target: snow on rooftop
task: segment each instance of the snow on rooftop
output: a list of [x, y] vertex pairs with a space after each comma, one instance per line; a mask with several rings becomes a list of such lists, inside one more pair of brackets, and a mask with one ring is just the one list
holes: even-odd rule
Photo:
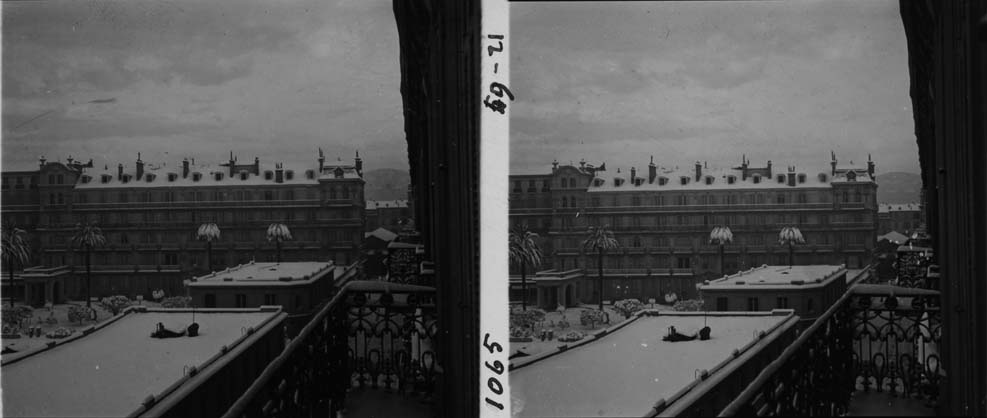
[[880, 203], [878, 206], [878, 212], [881, 213], [897, 212], [902, 211], [919, 211], [922, 209], [918, 203], [897, 203], [893, 204], [885, 203]]
[[230, 283], [234, 285], [253, 284], [271, 285], [281, 283], [314, 280], [333, 268], [333, 262], [264, 262], [260, 263], [252, 262], [198, 277], [191, 285], [201, 284], [215, 285], [219, 283]]
[[[770, 177], [754, 173], [744, 179], [741, 170], [734, 168], [701, 168], [699, 180], [696, 180], [696, 168], [691, 166], [669, 168], [657, 166], [657, 176], [653, 182], [649, 182], [648, 166], [641, 169], [636, 169], [634, 177], [639, 185], [632, 181], [630, 169], [624, 168], [619, 171], [599, 171], [587, 191], [592, 192], [606, 192], [632, 190], [687, 191], [693, 190], [748, 189], [762, 190], [767, 189], [796, 189], [830, 187], [831, 183], [848, 181], [846, 172], [838, 171], [835, 176], [831, 175], [831, 167], [806, 170], [795, 170], [795, 185], [789, 185], [788, 172], [782, 167], [777, 167]], [[854, 182], [873, 182], [864, 169], [863, 173], [853, 170], [856, 175]]]
[[339, 168], [340, 179], [357, 179], [361, 178], [355, 166], [339, 164], [325, 164], [321, 173], [316, 163], [298, 163], [281, 165], [283, 173], [281, 182], [277, 182], [276, 172], [280, 163], [258, 163], [259, 169], [257, 175], [249, 171], [253, 169], [244, 167], [252, 164], [238, 164], [238, 168], [230, 175], [230, 168], [219, 163], [195, 164], [189, 163], [189, 174], [184, 176], [183, 162], [171, 164], [164, 163], [160, 164], [145, 163], [142, 175], [138, 179], [135, 164], [124, 165], [122, 178], [118, 166], [108, 165], [85, 168], [76, 185], [77, 189], [100, 189], [126, 187], [183, 187], [275, 185], [293, 185], [318, 184], [319, 180], [336, 179], [336, 169]]
[[625, 327], [597, 340], [544, 359], [510, 373], [513, 415], [522, 417], [607, 416], [642, 416], [660, 399], [668, 399], [696, 379], [696, 369], [708, 370], [731, 357], [734, 349], [740, 349], [753, 340], [756, 331], [768, 331], [789, 317], [777, 315], [707, 316], [712, 338], [708, 341], [665, 342], [661, 339], [673, 325], [679, 333], [690, 335], [703, 328], [703, 315], [673, 316], [641, 316]]
[[840, 265], [807, 265], [785, 266], [772, 266], [765, 265], [712, 281], [702, 286], [703, 289], [735, 289], [742, 285], [753, 286], [771, 285], [776, 286], [795, 286], [793, 282], [810, 283], [821, 283], [844, 276], [846, 272], [845, 267]]
[[200, 326], [200, 336], [163, 339], [149, 337], [159, 322], [171, 330], [182, 330], [192, 322], [191, 313], [185, 310], [159, 310], [144, 312], [132, 312], [89, 335], [3, 366], [2, 377], [4, 416], [79, 416], [96, 417], [125, 416], [135, 411], [149, 395], [157, 395], [183, 377], [185, 366], [198, 366], [218, 353], [224, 345], [230, 345], [241, 337], [246, 327], [258, 328], [267, 320], [277, 315], [279, 311], [212, 312], [197, 310], [194, 319]]
[[367, 200], [366, 203], [366, 209], [391, 208], [408, 208], [408, 200]]

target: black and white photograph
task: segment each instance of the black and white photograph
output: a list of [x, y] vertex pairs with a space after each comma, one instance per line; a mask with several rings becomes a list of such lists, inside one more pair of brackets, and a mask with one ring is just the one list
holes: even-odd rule
[[948, 378], [943, 307], [941, 261], [929, 225], [935, 182], [920, 161], [922, 138], [930, 109], [915, 90], [923, 63], [914, 55], [923, 41], [902, 22], [927, 6], [887, 1], [706, 2], [513, 2], [510, 7], [512, 108], [510, 118], [509, 236], [510, 374], [512, 415], [522, 417], [779, 415], [936, 415], [944, 406], [943, 384]]
[[441, 388], [462, 386], [442, 361], [451, 351], [466, 352], [439, 312], [446, 303], [435, 287], [444, 270], [433, 263], [435, 232], [418, 228], [433, 216], [415, 189], [427, 167], [420, 144], [430, 142], [414, 130], [428, 110], [410, 99], [436, 87], [424, 82], [426, 14], [423, 2], [375, 1], [77, 1], [3, 1], [2, 199], [3, 263], [2, 412], [9, 417], [240, 416], [440, 416], [461, 395]]

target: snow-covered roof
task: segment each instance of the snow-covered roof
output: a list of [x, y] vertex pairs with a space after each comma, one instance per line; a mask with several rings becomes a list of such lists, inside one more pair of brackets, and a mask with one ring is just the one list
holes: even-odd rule
[[656, 167], [657, 174], [654, 182], [649, 182], [649, 166], [635, 170], [633, 181], [630, 169], [622, 168], [612, 171], [598, 171], [589, 188], [588, 192], [639, 191], [688, 191], [733, 189], [737, 190], [800, 189], [830, 187], [832, 183], [855, 182], [873, 182], [866, 169], [849, 171], [840, 168], [834, 176], [830, 167], [808, 170], [796, 169], [794, 185], [790, 185], [788, 177], [789, 172], [782, 167], [773, 171], [770, 178], [757, 173], [749, 174], [745, 180], [741, 170], [736, 168], [701, 168], [698, 182], [696, 178], [696, 170], [695, 166], [669, 168], [660, 166]]
[[899, 233], [896, 231], [891, 231], [883, 235], [877, 237], [877, 241], [879, 242], [885, 239], [893, 243], [902, 244], [908, 241], [909, 238], [903, 234]]
[[408, 208], [408, 200], [366, 200], [366, 209], [389, 208]]
[[387, 242], [392, 241], [398, 237], [398, 234], [384, 228], [380, 227], [371, 232], [365, 233], [365, 238], [373, 236], [383, 241]]
[[845, 276], [846, 272], [845, 266], [839, 265], [809, 265], [785, 266], [772, 266], [765, 265], [744, 271], [699, 285], [701, 290], [735, 290], [745, 288], [765, 289], [788, 288], [806, 285], [823, 285]]
[[[84, 169], [76, 185], [76, 189], [87, 189], [159, 187], [255, 186], [260, 185], [289, 185], [318, 184], [319, 180], [338, 179], [357, 179], [362, 178], [355, 167], [350, 165], [324, 165], [321, 173], [317, 164], [272, 164], [258, 163], [258, 169], [248, 168], [251, 164], [237, 164], [231, 177], [229, 166], [218, 164], [189, 164], [189, 172], [185, 176], [183, 162], [155, 164], [145, 163], [143, 171], [138, 179], [136, 165], [129, 164], [124, 166], [122, 177], [117, 166], [99, 166]], [[282, 181], [278, 183], [276, 173], [280, 166], [283, 172]]]
[[892, 204], [888, 203], [880, 203], [878, 206], [878, 213], [885, 213], [903, 211], [916, 211], [916, 212], [921, 210], [920, 204], [916, 203], [896, 203]]
[[201, 276], [194, 279], [190, 286], [215, 286], [219, 285], [228, 286], [279, 286], [290, 285], [317, 280], [333, 270], [334, 262], [284, 262], [280, 263], [272, 262], [255, 263], [251, 262]]
[[[550, 356], [511, 371], [512, 412], [518, 416], [645, 416], [658, 400], [664, 399], [674, 403], [673, 396], [698, 379], [696, 370], [713, 370], [719, 364], [734, 361], [733, 350], [745, 351], [760, 330], [769, 333], [792, 316], [764, 312], [705, 316], [701, 313], [662, 313], [657, 316], [640, 316], [627, 325], [600, 338]], [[671, 325], [681, 334], [691, 335], [703, 328], [705, 322], [711, 329], [712, 341], [665, 342], [661, 340]]]
[[205, 361], [218, 354], [226, 347], [232, 347], [247, 327], [261, 328], [278, 315], [281, 310], [259, 309], [217, 310], [201, 309], [195, 310], [195, 321], [201, 327], [198, 337], [159, 339], [149, 337], [159, 323], [172, 330], [182, 330], [192, 322], [191, 309], [147, 309], [147, 312], [133, 311], [85, 336], [3, 365], [3, 416], [82, 416], [97, 417], [126, 416], [137, 410], [149, 395], [157, 396], [185, 375], [186, 366], [201, 367]]

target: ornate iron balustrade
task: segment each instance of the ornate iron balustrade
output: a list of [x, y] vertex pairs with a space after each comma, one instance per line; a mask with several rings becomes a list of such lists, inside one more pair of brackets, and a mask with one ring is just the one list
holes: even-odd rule
[[380, 390], [401, 395], [431, 398], [439, 369], [434, 343], [438, 332], [433, 288], [376, 281], [355, 281], [347, 284], [320, 310], [227, 412], [223, 417], [273, 417], [334, 416], [345, 408], [347, 392], [353, 388]]
[[884, 285], [863, 284], [854, 286], [800, 335], [778, 358], [764, 369], [745, 390], [720, 412], [718, 416], [796, 416], [841, 415], [846, 413], [853, 392], [884, 392], [894, 396], [924, 399], [929, 406], [937, 404], [942, 377], [938, 346], [941, 341], [941, 318], [939, 292], [921, 289], [910, 289]]

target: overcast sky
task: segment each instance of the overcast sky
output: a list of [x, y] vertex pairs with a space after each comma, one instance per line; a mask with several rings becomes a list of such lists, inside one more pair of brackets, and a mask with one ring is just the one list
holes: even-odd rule
[[132, 164], [140, 150], [145, 161], [177, 161], [187, 155], [206, 161], [224, 161], [232, 149], [242, 161], [259, 157], [289, 161], [313, 161], [319, 145], [333, 158], [351, 159], [358, 148], [367, 168], [408, 168], [401, 109], [398, 38], [390, 0], [261, 0], [205, 1], [197, 0], [121, 1], [47, 0], [3, 3], [3, 169], [36, 167], [38, 155], [63, 160], [68, 156], [114, 165], [120, 161]]
[[605, 161], [609, 170], [646, 167], [650, 154], [664, 166], [688, 166], [699, 159], [719, 167], [739, 164], [744, 152], [756, 167], [771, 159], [775, 165], [828, 167], [831, 148], [840, 160], [861, 165], [872, 152], [879, 173], [894, 171], [920, 172], [909, 97], [906, 44], [897, 1], [824, 1], [738, 2], [513, 3], [511, 13], [511, 88], [517, 97], [511, 116], [511, 172], [547, 172], [554, 157], [564, 164], [584, 158], [595, 165]]

